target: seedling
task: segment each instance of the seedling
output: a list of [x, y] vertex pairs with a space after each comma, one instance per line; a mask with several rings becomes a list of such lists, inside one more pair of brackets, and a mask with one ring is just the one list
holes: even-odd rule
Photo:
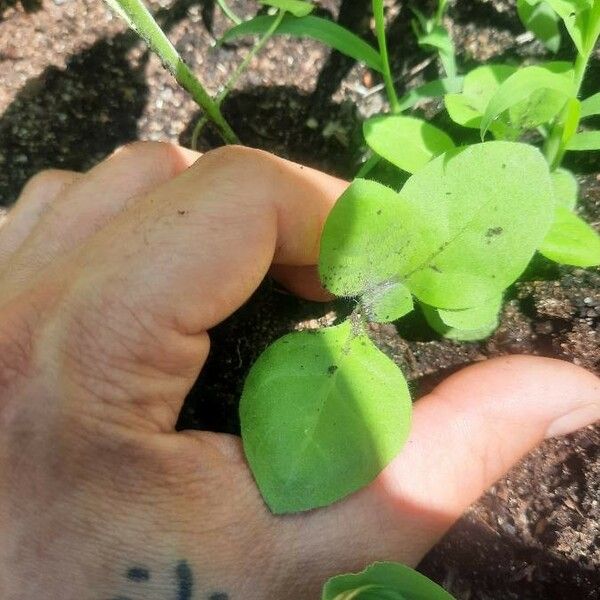
[[[220, 113], [221, 103], [251, 59], [273, 34], [314, 38], [367, 65], [382, 77], [392, 113], [373, 117], [364, 124], [365, 140], [373, 155], [331, 211], [322, 235], [319, 268], [322, 284], [335, 296], [354, 299], [354, 310], [335, 326], [312, 332], [293, 333], [272, 344], [255, 363], [247, 379], [239, 406], [245, 454], [267, 505], [277, 514], [310, 510], [331, 504], [369, 484], [401, 449], [409, 434], [411, 407], [409, 390], [402, 372], [368, 339], [368, 324], [396, 321], [419, 306], [433, 329], [457, 341], [482, 339], [497, 327], [504, 291], [519, 278], [536, 251], [554, 261], [582, 267], [600, 264], [600, 236], [575, 213], [578, 191], [576, 178], [560, 166], [565, 153], [600, 149], [600, 131], [579, 130], [585, 119], [600, 114], [600, 92], [579, 100], [586, 68], [600, 34], [600, 0], [517, 0], [520, 19], [553, 53], [560, 47], [562, 22], [578, 53], [574, 63], [552, 61], [520, 67], [506, 64], [480, 66], [459, 77], [454, 48], [442, 22], [448, 2], [441, 0], [431, 20], [415, 9], [414, 30], [423, 49], [438, 51], [446, 75], [398, 97], [388, 56], [383, 0], [372, 0], [377, 48], [337, 24], [312, 14], [313, 4], [300, 0], [262, 0], [273, 12], [242, 22], [223, 0], [217, 2], [234, 25], [221, 41], [249, 35], [260, 35], [256, 45], [216, 98], [211, 99], [138, 0], [106, 0], [139, 32], [203, 109], [229, 143], [237, 138]], [[323, 600], [347, 600], [351, 598], [450, 599], [449, 594], [405, 566], [379, 562], [361, 573], [330, 579], [323, 591]], [[481, 142], [458, 148], [448, 134], [422, 119], [406, 113], [422, 99], [442, 98], [451, 119], [462, 127], [479, 131]], [[366, 178], [383, 159], [409, 178], [399, 191]], [[536, 135], [539, 147], [522, 141]]]

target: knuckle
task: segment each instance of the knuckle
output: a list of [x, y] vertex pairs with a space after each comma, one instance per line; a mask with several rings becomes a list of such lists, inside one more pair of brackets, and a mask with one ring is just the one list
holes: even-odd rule
[[51, 196], [61, 191], [62, 188], [72, 180], [73, 175], [67, 171], [63, 171], [58, 169], [48, 169], [39, 172], [30, 179], [25, 186], [21, 194], [21, 198], [28, 197], [41, 198]]
[[113, 155], [122, 159], [130, 160], [135, 163], [150, 163], [156, 168], [158, 172], [163, 173], [165, 178], [171, 178], [178, 174], [188, 166], [187, 160], [181, 148], [175, 144], [169, 142], [149, 141], [133, 141], [117, 149]]

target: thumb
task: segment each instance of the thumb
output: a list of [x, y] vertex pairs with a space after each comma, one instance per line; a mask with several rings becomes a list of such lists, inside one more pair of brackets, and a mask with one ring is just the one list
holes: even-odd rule
[[[326, 528], [331, 521], [352, 523], [352, 538], [370, 540], [363, 559], [364, 563], [375, 560], [393, 559], [415, 564], [478, 497], [526, 454], [545, 439], [569, 433], [600, 418], [600, 379], [581, 368], [566, 362], [539, 357], [513, 356], [494, 359], [471, 366], [450, 377], [427, 396], [415, 403], [412, 433], [404, 449], [370, 486], [324, 513], [319, 527]], [[337, 538], [336, 549], [345, 547]]]

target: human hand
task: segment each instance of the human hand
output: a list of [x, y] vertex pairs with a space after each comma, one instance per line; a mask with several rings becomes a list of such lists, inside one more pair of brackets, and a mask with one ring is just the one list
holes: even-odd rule
[[173, 431], [178, 412], [209, 351], [208, 331], [242, 305], [269, 271], [296, 293], [314, 299], [323, 295], [314, 270], [323, 220], [346, 183], [259, 151], [243, 148], [224, 148], [201, 156], [170, 145], [147, 143], [126, 147], [86, 174], [46, 172], [31, 180], [0, 231], [0, 597], [4, 600], [229, 600], [317, 599], [325, 579], [338, 573], [361, 569], [375, 560], [394, 560], [414, 566], [471, 502], [535, 445], [550, 436], [564, 434], [600, 418], [600, 380], [568, 362], [532, 357], [505, 357], [465, 368], [415, 404], [412, 434], [403, 451], [369, 487], [328, 508], [299, 515], [275, 517], [265, 507], [247, 467], [238, 437], [221, 434]]

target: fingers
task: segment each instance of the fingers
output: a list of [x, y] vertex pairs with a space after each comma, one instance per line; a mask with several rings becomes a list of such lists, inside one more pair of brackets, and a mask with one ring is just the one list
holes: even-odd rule
[[[11, 260], [9, 273], [5, 273], [4, 287], [27, 283], [33, 274], [77, 246], [90, 235], [98, 230], [134, 201], [136, 197], [149, 191], [180, 173], [196, 160], [200, 154], [172, 145], [160, 143], [135, 143], [121, 149], [84, 175], [72, 181], [68, 188], [60, 187], [54, 183], [50, 197], [34, 179], [29, 191], [25, 189], [25, 204], [34, 206], [28, 212], [28, 224], [19, 235], [21, 246]], [[41, 204], [46, 208], [51, 202], [51, 210], [46, 210], [43, 219], [39, 220], [40, 212], [34, 208]], [[54, 174], [43, 178], [62, 179]], [[11, 229], [8, 223], [7, 232]]]
[[[544, 358], [515, 356], [495, 359], [469, 367], [449, 378], [415, 406], [413, 427], [409, 441], [398, 457], [389, 465], [372, 486], [351, 498], [343, 508], [348, 519], [362, 520], [361, 527], [371, 532], [379, 531], [378, 547], [391, 556], [406, 552], [389, 533], [400, 527], [412, 531], [409, 556], [401, 556], [415, 562], [476, 499], [528, 452], [548, 437], [565, 434], [600, 419], [600, 379], [583, 369], [566, 362]], [[377, 514], [376, 522], [364, 515]]]
[[[222, 321], [247, 300], [260, 283], [273, 263], [290, 267], [304, 267], [317, 264], [322, 227], [330, 208], [347, 184], [337, 179], [257, 150], [228, 147], [205, 155], [189, 170], [149, 195], [94, 241], [88, 252], [92, 261], [95, 256], [103, 278], [118, 276], [123, 294], [134, 296], [142, 290], [145, 308], [183, 331], [193, 334], [202, 332]], [[114, 243], [115, 238], [126, 241], [126, 249]]]
[[72, 171], [52, 170], [47, 170], [41, 172], [29, 180], [16, 203], [9, 213], [2, 227], [0, 235], [0, 270], [7, 259], [23, 242], [29, 235], [47, 209], [63, 191], [81, 175]]
[[204, 332], [227, 317], [250, 297], [267, 273], [272, 263], [296, 267], [312, 266], [317, 262], [321, 230], [331, 207], [347, 183], [262, 152], [244, 148], [226, 148], [204, 155], [194, 166], [134, 204], [87, 243], [78, 261], [86, 268], [78, 270], [75, 297], [69, 300], [70, 323], [59, 327], [66, 333], [73, 373], [77, 373], [80, 388], [97, 384], [98, 360], [111, 363], [102, 369], [113, 379], [111, 389], [118, 388], [122, 406], [134, 406], [161, 429], [172, 430], [183, 397], [193, 383], [208, 351], [208, 339]]

